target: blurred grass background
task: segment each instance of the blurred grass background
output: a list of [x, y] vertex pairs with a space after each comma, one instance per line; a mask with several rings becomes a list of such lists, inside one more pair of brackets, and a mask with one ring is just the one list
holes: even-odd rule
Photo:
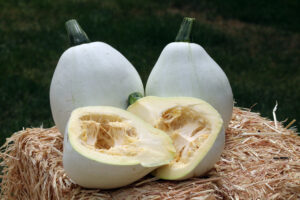
[[176, 35], [183, 16], [195, 17], [197, 21], [193, 30], [193, 41], [202, 45], [223, 69], [230, 80], [237, 105], [248, 108], [257, 103], [251, 110], [262, 113], [264, 117], [272, 118], [272, 110], [277, 99], [278, 103], [277, 119], [281, 121], [288, 118], [286, 124], [293, 119], [297, 119], [295, 125], [299, 128], [300, 112], [300, 80], [299, 63], [300, 47], [299, 38], [300, 22], [298, 13], [299, 7], [299, 1], [289, 0], [275, 0], [271, 1], [261, 0], [244, 1], [230, 0], [225, 1], [217, 0], [171, 0], [161, 1], [129, 0], [103, 1], [89, 0], [68, 0], [64, 1], [54, 0], [12, 0], [8, 1], [0, 1], [0, 65], [1, 69], [0, 78], [0, 126], [1, 130], [0, 145], [4, 142], [6, 137], [23, 128], [40, 126], [49, 127], [54, 125], [51, 114], [49, 103], [49, 88], [51, 79], [59, 57], [69, 46], [64, 24], [68, 19], [76, 18], [92, 41], [103, 41], [115, 47], [133, 63], [145, 83], [150, 72], [164, 46], [173, 41]]

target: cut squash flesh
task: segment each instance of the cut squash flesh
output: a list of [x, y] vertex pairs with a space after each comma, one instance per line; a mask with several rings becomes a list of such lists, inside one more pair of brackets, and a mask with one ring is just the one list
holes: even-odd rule
[[175, 150], [172, 141], [169, 136], [162, 131], [154, 128], [149, 124], [132, 114], [124, 110], [112, 107], [87, 107], [79, 108], [73, 111], [69, 120], [65, 136], [63, 165], [68, 175], [78, 184], [84, 187], [93, 188], [114, 188], [124, 186], [137, 180], [156, 168], [169, 163], [174, 158]]
[[169, 165], [161, 167], [154, 172], [155, 175], [161, 178], [173, 180], [183, 179], [201, 175], [211, 168], [219, 158], [224, 146], [224, 135], [223, 122], [221, 117], [215, 109], [207, 103], [199, 99], [186, 97], [171, 97], [167, 98], [153, 97], [148, 96], [138, 100], [127, 109], [138, 116], [139, 116], [156, 128], [161, 129], [169, 135], [173, 141], [176, 151], [176, 155], [172, 162]]
[[139, 139], [137, 135], [136, 130], [131, 124], [130, 126], [130, 121], [120, 118], [117, 116], [107, 116], [88, 115], [81, 117], [81, 128], [82, 132], [80, 136], [80, 139], [83, 145], [87, 146], [86, 147], [99, 152], [108, 154], [112, 155], [125, 156], [135, 156], [140, 151], [141, 151], [137, 145]]
[[175, 158], [171, 164], [175, 167], [178, 167], [189, 163], [189, 159], [193, 157], [194, 154], [205, 141], [209, 137], [211, 130], [210, 124], [193, 108], [195, 106], [175, 106], [162, 113], [161, 117], [158, 123], [153, 126], [164, 131], [169, 134], [169, 135], [173, 141], [177, 153]]

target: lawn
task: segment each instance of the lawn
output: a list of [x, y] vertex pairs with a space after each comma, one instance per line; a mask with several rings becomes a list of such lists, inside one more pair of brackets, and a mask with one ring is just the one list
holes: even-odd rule
[[281, 121], [287, 119], [285, 124], [296, 118], [295, 126], [300, 127], [300, 82], [299, 59], [300, 51], [299, 16], [297, 12], [299, 7], [299, 1], [288, 0], [262, 1], [257, 0], [248, 2], [234, 1], [206, 0], [199, 2], [194, 0], [188, 1], [163, 1], [124, 0], [110, 1], [82, 0], [64, 1], [52, 0], [38, 1], [12, 0], [10, 1], [0, 1], [0, 61], [1, 65], [0, 82], [0, 123], [1, 131], [0, 144], [4, 142], [6, 137], [23, 128], [40, 126], [49, 127], [54, 125], [51, 114], [49, 102], [49, 88], [52, 75], [60, 56], [69, 46], [64, 24], [68, 19], [76, 18], [91, 40], [105, 42], [116, 48], [130, 60], [140, 74], [144, 84], [163, 47], [173, 41], [183, 17], [188, 16], [196, 18], [193, 34], [193, 41], [202, 45], [223, 69], [229, 78], [233, 90], [236, 106], [248, 108], [256, 104], [251, 110], [262, 113], [264, 117], [272, 118], [272, 109], [278, 101], [277, 119]]

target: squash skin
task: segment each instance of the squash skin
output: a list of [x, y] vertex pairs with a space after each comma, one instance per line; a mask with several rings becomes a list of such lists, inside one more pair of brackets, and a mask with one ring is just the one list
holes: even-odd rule
[[161, 53], [147, 81], [145, 92], [147, 96], [174, 97], [183, 96], [200, 98], [206, 101], [214, 107], [221, 115], [224, 121], [224, 126], [226, 129], [232, 116], [233, 102], [233, 96], [230, 84], [224, 72], [219, 66], [207, 53], [201, 46], [195, 43], [181, 42], [173, 42], [166, 46]]
[[119, 52], [108, 44], [101, 42], [93, 42], [72, 47], [65, 51], [59, 60], [52, 79], [50, 89], [50, 101], [51, 109], [54, 121], [59, 131], [63, 133], [72, 110], [79, 107], [98, 105], [113, 106], [125, 109], [127, 106], [127, 99], [129, 94], [137, 91], [144, 94], [143, 84], [139, 75], [136, 70], [128, 60]]

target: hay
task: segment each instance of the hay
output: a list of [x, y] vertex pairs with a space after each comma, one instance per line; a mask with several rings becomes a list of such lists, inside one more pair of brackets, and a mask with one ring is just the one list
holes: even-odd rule
[[66, 175], [62, 166], [62, 160], [63, 138], [56, 128], [45, 129], [41, 128], [25, 129], [12, 135], [3, 146], [0, 156], [2, 165], [1, 199], [20, 199], [24, 200], [57, 199], [192, 199], [196, 200], [204, 199], [208, 200], [217, 199], [300, 199], [300, 137], [296, 135], [294, 130], [285, 128], [278, 122], [274, 122], [261, 117], [257, 114], [244, 109], [234, 108], [234, 114], [226, 133], [226, 145], [220, 160], [206, 177], [189, 179], [185, 181], [164, 181], [148, 176], [134, 184], [117, 190], [86, 190], [73, 183]]

